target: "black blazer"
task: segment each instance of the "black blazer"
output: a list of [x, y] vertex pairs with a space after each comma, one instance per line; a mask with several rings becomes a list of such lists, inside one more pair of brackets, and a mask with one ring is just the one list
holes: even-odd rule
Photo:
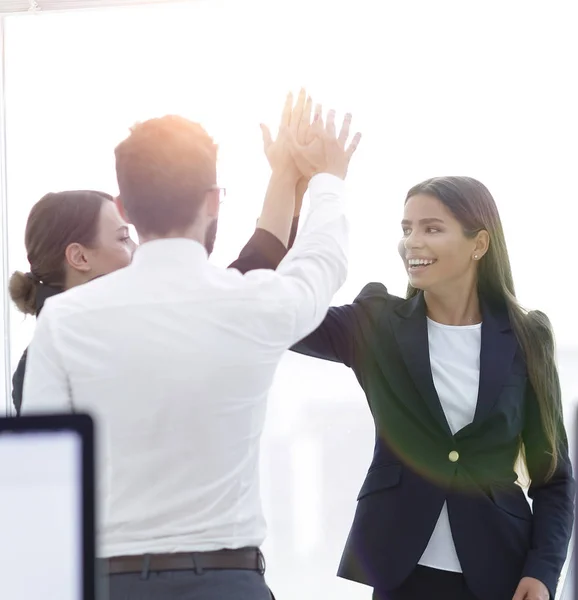
[[[479, 395], [474, 421], [452, 436], [434, 386], [429, 357], [425, 301], [421, 293], [409, 301], [390, 295], [381, 283], [368, 284], [351, 305], [331, 308], [321, 326], [293, 349], [299, 353], [342, 363], [352, 368], [367, 398], [376, 428], [374, 456], [359, 494], [356, 512], [339, 569], [339, 576], [386, 591], [398, 587], [415, 567], [427, 545], [443, 505], [447, 501], [454, 540], [468, 586], [480, 600], [511, 600], [521, 578], [528, 575], [544, 582], [553, 599], [572, 531], [574, 485], [565, 437], [560, 450], [558, 467], [551, 480], [544, 480], [550, 462], [537, 401], [528, 380], [525, 363], [505, 309], [482, 303], [483, 315]], [[516, 481], [513, 465], [518, 452], [520, 436], [524, 441], [532, 483], [528, 494], [533, 500], [533, 513]]]
[[[276, 236], [265, 230], [258, 228], [242, 250], [239, 256], [228, 268], [238, 269], [242, 274], [252, 270], [263, 269], [276, 269], [288, 250]], [[20, 415], [22, 402], [24, 377], [26, 369], [27, 350], [25, 350], [13, 375], [12, 382], [13, 386], [12, 395], [13, 402], [17, 415]], [[43, 285], [43, 291], [37, 298], [36, 316], [38, 316], [47, 298], [57, 294], [60, 290]], [[292, 244], [296, 234], [298, 221], [294, 220], [289, 243]]]

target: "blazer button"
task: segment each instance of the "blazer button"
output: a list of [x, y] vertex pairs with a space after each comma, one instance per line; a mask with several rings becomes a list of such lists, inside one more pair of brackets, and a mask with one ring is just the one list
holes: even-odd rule
[[459, 460], [459, 453], [456, 451], [454, 450], [449, 453], [448, 457], [450, 461], [455, 463], [456, 462]]

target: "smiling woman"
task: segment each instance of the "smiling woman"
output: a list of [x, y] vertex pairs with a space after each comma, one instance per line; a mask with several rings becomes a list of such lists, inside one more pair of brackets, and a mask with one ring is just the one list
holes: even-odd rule
[[505, 236], [497, 206], [488, 189], [481, 183], [471, 178], [450, 177], [427, 180], [409, 191], [405, 205], [405, 222], [415, 219], [426, 226], [426, 236], [405, 229], [402, 245], [408, 252], [416, 251], [432, 252], [434, 256], [428, 263], [439, 263], [434, 270], [423, 264], [416, 273], [410, 265], [408, 270], [409, 280], [407, 298], [415, 297], [421, 290], [429, 294], [428, 310], [432, 318], [448, 325], [468, 325], [482, 321], [482, 316], [474, 297], [469, 298], [456, 314], [444, 312], [448, 297], [460, 297], [464, 288], [473, 290], [491, 304], [505, 303], [516, 336], [523, 348], [531, 382], [536, 392], [544, 429], [550, 446], [547, 452], [553, 457], [548, 473], [552, 475], [556, 468], [560, 435], [565, 439], [565, 432], [561, 429], [561, 393], [555, 358], [552, 329], [548, 317], [537, 311], [525, 312], [517, 301]]
[[[502, 225], [494, 199], [484, 185], [473, 179], [465, 177], [443, 177], [428, 180], [412, 188], [408, 193], [405, 204], [402, 225], [404, 236], [399, 245], [399, 251], [407, 267], [409, 279], [409, 296], [417, 289], [443, 292], [448, 295], [455, 295], [465, 285], [472, 288], [477, 276], [478, 266], [484, 270], [496, 268], [496, 275], [505, 271], [509, 274], [508, 283], [511, 288], [511, 274]], [[469, 324], [480, 318], [480, 313], [472, 314], [445, 315], [441, 318], [457, 321], [446, 323], [452, 325]], [[488, 267], [478, 262], [489, 252], [486, 262], [491, 261], [492, 265]], [[490, 250], [490, 234], [491, 230], [492, 246]]]
[[[468, 177], [439, 177], [417, 184], [407, 193], [399, 250], [409, 278], [406, 300], [392, 295], [380, 282], [367, 285], [352, 304], [331, 309], [321, 327], [293, 348], [299, 353], [342, 363], [352, 368], [366, 395], [376, 427], [375, 449], [340, 566], [340, 576], [374, 587], [374, 600], [420, 600], [428, 596], [450, 600], [541, 599], [554, 598], [572, 532], [574, 484], [563, 420], [561, 396], [551, 325], [544, 313], [523, 311], [517, 299], [502, 225], [494, 199], [483, 183]], [[516, 466], [532, 479], [528, 492], [533, 501], [533, 514], [516, 480]]]
[[[423, 276], [436, 278], [437, 282], [445, 277], [463, 275], [472, 264], [461, 259], [462, 265], [454, 264], [457, 257], [471, 255], [476, 260], [480, 259], [487, 246], [487, 233], [483, 231], [473, 240], [464, 236], [459, 222], [445, 205], [433, 195], [417, 192], [408, 197], [405, 207], [405, 217], [402, 222], [404, 237], [399, 246], [399, 252], [406, 265], [410, 283], [419, 288], [418, 282], [423, 281]], [[441, 260], [441, 267], [433, 270], [428, 268]]]

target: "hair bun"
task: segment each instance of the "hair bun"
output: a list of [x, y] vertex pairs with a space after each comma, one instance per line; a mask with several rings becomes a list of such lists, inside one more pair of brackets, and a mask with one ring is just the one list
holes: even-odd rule
[[15, 304], [20, 312], [25, 314], [36, 315], [37, 295], [39, 280], [31, 273], [24, 273], [20, 271], [16, 271], [10, 276], [9, 287], [9, 293], [12, 300]]

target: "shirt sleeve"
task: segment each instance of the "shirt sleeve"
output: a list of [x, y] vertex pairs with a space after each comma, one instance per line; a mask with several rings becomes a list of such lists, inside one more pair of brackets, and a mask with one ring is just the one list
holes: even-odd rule
[[[262, 284], [260, 294], [260, 305], [269, 307], [262, 315], [263, 320], [270, 316], [271, 324], [267, 328], [268, 341], [280, 344], [287, 349], [316, 329], [326, 316], [332, 298], [346, 280], [348, 263], [349, 224], [345, 214], [345, 182], [339, 178], [328, 174], [319, 174], [312, 178], [309, 187], [310, 209], [301, 231], [297, 236], [293, 247], [281, 262], [275, 272], [255, 272], [254, 276], [259, 277]], [[285, 327], [275, 326], [282, 317], [292, 325]], [[249, 273], [245, 276], [250, 278], [254, 274]]]
[[568, 449], [568, 444], [562, 417], [562, 405], [557, 406], [559, 417], [557, 425], [560, 434], [557, 467], [554, 473], [549, 477], [547, 475], [552, 457], [550, 447], [543, 425], [537, 398], [532, 386], [528, 383], [525, 424], [523, 435], [528, 470], [531, 478], [531, 483], [528, 493], [533, 502], [533, 526], [531, 547], [527, 555], [522, 577], [533, 577], [543, 582], [550, 591], [551, 598], [554, 598], [559, 578], [566, 558], [573, 527], [575, 486]]
[[68, 412], [72, 412], [72, 401], [68, 377], [55, 344], [53, 315], [48, 304], [38, 318], [33, 339], [27, 351], [26, 372], [24, 378], [22, 408], [23, 414], [40, 414]]

